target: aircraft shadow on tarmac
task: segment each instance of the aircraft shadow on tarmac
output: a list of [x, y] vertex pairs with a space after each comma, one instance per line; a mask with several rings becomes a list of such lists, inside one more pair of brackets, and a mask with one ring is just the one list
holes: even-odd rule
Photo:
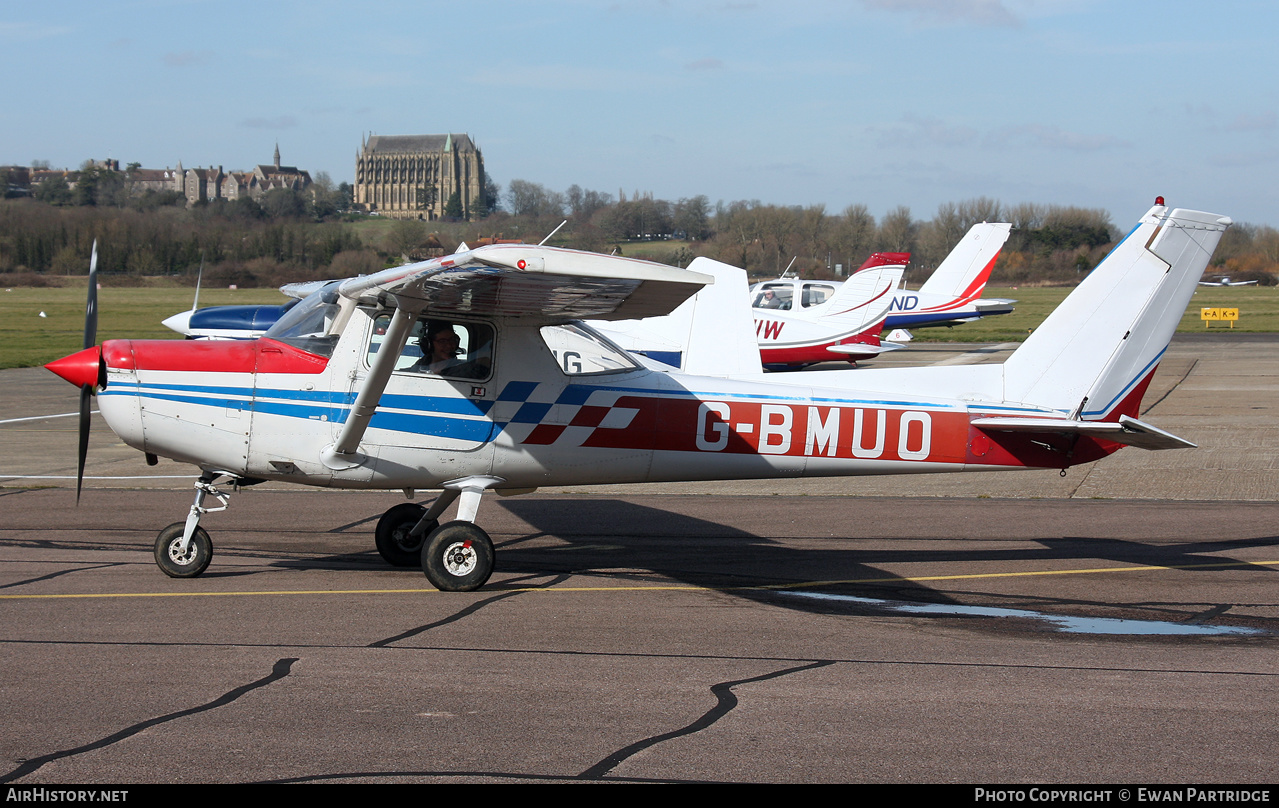
[[[538, 576], [584, 572], [638, 578], [664, 577], [794, 609], [825, 613], [879, 614], [889, 611], [868, 604], [797, 600], [778, 594], [820, 582], [820, 591], [938, 604], [958, 604], [949, 594], [920, 582], [899, 579], [879, 566], [904, 563], [1040, 562], [1079, 559], [1082, 566], [1097, 566], [1098, 559], [1115, 563], [1189, 568], [1177, 572], [1193, 576], [1196, 566], [1219, 565], [1232, 559], [1216, 554], [1251, 547], [1279, 547], [1279, 536], [1160, 545], [1104, 538], [1068, 537], [1037, 540], [1039, 547], [995, 548], [985, 541], [972, 550], [850, 549], [847, 542], [872, 540], [881, 544], [893, 540], [862, 536], [799, 539], [801, 549], [733, 527], [620, 500], [575, 500], [570, 508], [554, 500], [511, 500], [499, 504], [534, 528], [538, 535], [551, 534], [569, 543], [568, 547], [521, 548], [522, 539], [499, 544], [498, 570], [537, 580]], [[1036, 606], [1082, 602], [1044, 596], [1031, 599]], [[1165, 605], [1174, 606], [1176, 592]], [[829, 543], [829, 549], [812, 546]], [[1012, 596], [992, 596], [1007, 601]]]
[[[1069, 610], [1073, 607], [1132, 608], [1139, 604], [1097, 602], [1051, 595], [1017, 595], [977, 591], [971, 581], [965, 583], [964, 603], [951, 596], [942, 582], [935, 586], [903, 579], [884, 569], [901, 564], [957, 564], [970, 571], [974, 562], [1008, 563], [1008, 570], [1031, 564], [1078, 560], [1080, 568], [1125, 564], [1173, 567], [1177, 576], [1216, 571], [1233, 559], [1229, 553], [1247, 548], [1279, 547], [1279, 535], [1161, 544], [1106, 538], [1069, 536], [1028, 538], [1035, 546], [982, 541], [956, 548], [919, 549], [911, 539], [879, 537], [856, 528], [843, 535], [778, 540], [724, 524], [619, 499], [547, 499], [501, 499], [495, 503], [514, 517], [515, 524], [494, 525], [500, 578], [487, 589], [551, 586], [573, 574], [587, 573], [624, 582], [658, 583], [672, 580], [794, 610], [828, 614], [895, 614], [892, 605], [797, 598], [786, 593], [804, 590], [866, 598], [932, 604], [965, 605], [976, 599], [986, 604]], [[373, 550], [326, 554], [291, 554], [281, 542], [256, 546], [249, 536], [241, 536], [216, 552], [259, 559], [272, 568], [386, 570], [387, 564]], [[1178, 608], [1179, 586], [1158, 604], [1143, 604], [1141, 608], [1164, 619], [1183, 619], [1197, 607]], [[369, 533], [379, 514], [356, 520], [328, 533]], [[256, 572], [215, 567], [205, 577], [252, 577]], [[538, 547], [536, 539], [552, 535], [563, 543]]]

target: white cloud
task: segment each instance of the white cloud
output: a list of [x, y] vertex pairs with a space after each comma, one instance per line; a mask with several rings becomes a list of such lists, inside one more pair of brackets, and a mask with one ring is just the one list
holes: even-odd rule
[[1005, 148], [1011, 146], [1028, 146], [1059, 150], [1082, 151], [1093, 151], [1130, 145], [1125, 141], [1108, 135], [1091, 135], [1072, 132], [1054, 126], [1039, 124], [1024, 124], [1022, 125], [1003, 127], [989, 134], [986, 140], [986, 145], [994, 148]]
[[996, 27], [1021, 27], [1022, 19], [1006, 7], [1002, 0], [860, 0], [868, 8], [885, 11], [910, 14], [919, 22], [927, 24], [942, 24], [965, 23]]
[[290, 115], [280, 115], [273, 117], [259, 117], [249, 118], [241, 121], [239, 125], [247, 128], [258, 129], [286, 129], [298, 126], [298, 120]]
[[162, 56], [162, 60], [165, 65], [169, 67], [185, 67], [208, 62], [212, 56], [212, 51], [187, 51], [172, 53], [167, 53]]
[[0, 21], [0, 39], [8, 39], [24, 41], [60, 36], [72, 32], [72, 28], [66, 26], [44, 25], [25, 22], [10, 22]]
[[685, 69], [692, 71], [719, 70], [725, 68], [725, 64], [721, 60], [714, 58], [705, 58], [685, 64]]

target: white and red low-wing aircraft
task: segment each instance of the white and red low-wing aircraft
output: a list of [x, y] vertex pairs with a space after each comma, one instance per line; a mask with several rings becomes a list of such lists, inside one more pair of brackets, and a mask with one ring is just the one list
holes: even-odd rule
[[761, 291], [751, 288], [756, 339], [764, 366], [772, 368], [794, 368], [831, 360], [855, 361], [876, 356], [885, 351], [899, 349], [900, 345], [881, 343], [879, 336], [905, 269], [905, 260], [897, 262], [902, 253], [876, 253], [850, 278], [823, 296], [811, 281], [778, 281], [799, 286], [797, 299], [803, 301], [803, 306], [791, 308], [773, 305], [782, 297], [768, 297], [775, 291], [767, 287]]
[[[51, 371], [97, 395], [106, 423], [132, 448], [196, 465], [201, 471], [188, 517], [162, 530], [154, 546], [157, 563], [171, 577], [195, 577], [208, 566], [213, 546], [200, 522], [208, 495], [227, 501], [215, 484], [222, 476], [242, 485], [265, 479], [328, 487], [399, 490], [444, 489], [428, 507], [409, 502], [388, 509], [375, 529], [378, 549], [391, 564], [420, 566], [439, 589], [472, 590], [484, 584], [493, 568], [494, 546], [475, 520], [483, 491], [517, 494], [542, 485], [881, 474], [1066, 467], [1099, 459], [1126, 444], [1151, 449], [1190, 447], [1190, 443], [1136, 419], [1141, 398], [1229, 218], [1158, 204], [1004, 364], [867, 370], [849, 374], [809, 372], [727, 378], [652, 371], [577, 320], [638, 318], [669, 312], [708, 281], [707, 275], [629, 259], [535, 246], [495, 245], [328, 285], [292, 309], [261, 339], [241, 342], [111, 340], [49, 364]], [[457, 500], [455, 519], [438, 522]]]
[[729, 354], [749, 353], [744, 364], [779, 369], [795, 368], [822, 361], [846, 359], [851, 362], [902, 346], [881, 344], [879, 339], [894, 287], [899, 283], [904, 265], [881, 260], [883, 254], [876, 254], [822, 306], [820, 315], [795, 315], [785, 311], [764, 311], [750, 308], [750, 293], [744, 271], [702, 256], [693, 260], [687, 269], [716, 278], [669, 314], [638, 320], [589, 322], [619, 346], [664, 364], [688, 372], [705, 373], [706, 369], [691, 371], [686, 357], [705, 348], [726, 356], [723, 364], [732, 370], [712, 375], [733, 375], [741, 366], [740, 358]]
[[[985, 299], [981, 297], [994, 265], [1012, 227], [1005, 223], [978, 223], [968, 231], [918, 291], [898, 290], [893, 295], [883, 327], [889, 329], [946, 326], [973, 321], [990, 315], [1011, 313], [1015, 301], [1004, 299]], [[780, 309], [791, 316], [815, 320], [830, 310], [830, 299], [842, 289], [838, 283], [827, 281], [784, 278], [757, 283], [751, 287], [752, 304], [758, 316]], [[870, 266], [908, 264], [911, 253], [876, 253], [859, 269], [859, 273]]]

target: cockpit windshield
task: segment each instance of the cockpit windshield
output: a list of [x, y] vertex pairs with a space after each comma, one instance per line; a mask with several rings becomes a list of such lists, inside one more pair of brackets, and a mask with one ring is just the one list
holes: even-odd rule
[[308, 296], [288, 311], [265, 333], [264, 337], [288, 344], [310, 353], [326, 357], [331, 357], [339, 335], [327, 333], [339, 310], [337, 288], [340, 282], [334, 281]]

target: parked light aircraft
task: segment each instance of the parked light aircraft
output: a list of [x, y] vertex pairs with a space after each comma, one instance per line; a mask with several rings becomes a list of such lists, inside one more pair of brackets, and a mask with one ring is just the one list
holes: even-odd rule
[[281, 317], [301, 300], [324, 285], [326, 281], [315, 281], [286, 284], [279, 289], [290, 301], [279, 305], [226, 305], [206, 307], [202, 310], [198, 309], [199, 276], [192, 310], [176, 313], [162, 321], [163, 325], [191, 339], [254, 339], [261, 336]]
[[[882, 474], [1066, 467], [1099, 459], [1126, 444], [1158, 450], [1194, 445], [1137, 419], [1141, 398], [1229, 218], [1158, 204], [1004, 364], [863, 370], [856, 373], [734, 374], [727, 378], [652, 371], [578, 319], [638, 319], [669, 312], [712, 279], [705, 274], [618, 257], [523, 245], [494, 245], [327, 285], [292, 309], [261, 339], [250, 341], [110, 340], [49, 364], [52, 371], [82, 388], [82, 429], [87, 430], [87, 395], [95, 392], [106, 424], [130, 447], [198, 466], [195, 500], [186, 518], [162, 530], [155, 543], [156, 562], [170, 577], [198, 576], [209, 564], [213, 545], [201, 522], [209, 495], [226, 507], [228, 494], [214, 485], [223, 477], [242, 485], [266, 479], [326, 487], [398, 490], [444, 489], [428, 508], [410, 501], [388, 509], [376, 527], [377, 548], [392, 565], [421, 565], [430, 582], [444, 590], [472, 590], [484, 584], [493, 568], [493, 543], [474, 520], [484, 491], [515, 495], [543, 485]], [[86, 318], [86, 342], [92, 341], [95, 315]], [[95, 286], [91, 278], [89, 310], [96, 311]], [[455, 501], [456, 518], [439, 523]], [[403, 354], [414, 341], [418, 356]]]
[[177, 313], [162, 321], [163, 325], [192, 339], [252, 339], [261, 336], [285, 313], [300, 301], [295, 299], [280, 305], [232, 305], [214, 306], [201, 310], [193, 310]]
[[802, 310], [789, 310], [758, 307], [754, 309], [755, 338], [764, 366], [772, 368], [793, 368], [830, 360], [846, 360], [850, 362], [871, 357], [901, 346], [881, 343], [879, 337], [894, 291], [899, 284], [905, 265], [890, 263], [893, 259], [877, 253], [867, 264], [822, 301]]
[[[980, 223], [973, 226], [918, 291], [899, 290], [895, 292], [884, 325], [885, 329], [949, 326], [1012, 311], [1015, 300], [981, 298], [998, 255], [1010, 232], [1011, 225], [1002, 223]], [[758, 309], [783, 309], [796, 316], [819, 316], [829, 299], [841, 287], [833, 282], [783, 278], [752, 285], [752, 306]], [[877, 253], [869, 260], [884, 263], [908, 264], [910, 253]]]
[[1254, 285], [1258, 283], [1258, 280], [1238, 281], [1232, 282], [1229, 276], [1224, 276], [1216, 281], [1199, 281], [1199, 285], [1213, 287], [1228, 287]]

